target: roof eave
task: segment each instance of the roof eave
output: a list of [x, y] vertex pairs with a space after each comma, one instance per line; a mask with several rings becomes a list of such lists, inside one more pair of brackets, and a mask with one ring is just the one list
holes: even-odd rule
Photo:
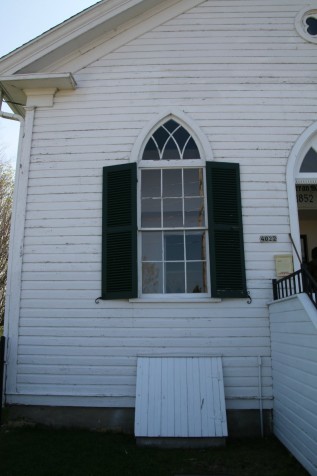
[[62, 57], [78, 49], [92, 41], [100, 35], [117, 27], [124, 22], [140, 14], [145, 10], [159, 4], [161, 0], [106, 0], [96, 4], [41, 35], [28, 43], [15, 50], [11, 53], [0, 59], [0, 74], [31, 73], [40, 71], [47, 67]]
[[54, 88], [57, 90], [75, 90], [77, 86], [75, 79], [71, 73], [53, 73], [45, 74], [33, 73], [31, 74], [8, 75], [0, 76], [0, 88], [3, 92], [3, 97], [13, 111], [23, 116], [24, 116], [24, 107], [26, 103], [26, 97], [25, 90], [36, 89], [47, 89]]

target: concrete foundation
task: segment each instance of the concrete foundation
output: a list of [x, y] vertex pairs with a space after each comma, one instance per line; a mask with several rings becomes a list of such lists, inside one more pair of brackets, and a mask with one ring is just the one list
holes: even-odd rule
[[[13, 406], [7, 406], [5, 412], [5, 423], [16, 425], [40, 424], [56, 428], [79, 428], [83, 429], [111, 431], [134, 434], [134, 408], [102, 408], [68, 407], [30, 406], [15, 405]], [[261, 437], [261, 424], [260, 413], [255, 410], [228, 410], [227, 415], [228, 429], [229, 437], [237, 438], [248, 437]], [[263, 429], [264, 435], [268, 435], [272, 433], [272, 414], [271, 410], [263, 410]]]
[[7, 406], [6, 417], [8, 425], [19, 422], [21, 424], [39, 424], [56, 428], [76, 428], [94, 430], [106, 430], [125, 433], [132, 434], [134, 430], [134, 408], [97, 408], [73, 407], [29, 406], [16, 405], [12, 406]]
[[263, 410], [262, 415], [262, 419], [260, 412], [256, 410], [227, 410], [227, 420], [229, 437], [236, 438], [244, 437], [245, 438], [256, 438], [262, 436], [262, 425], [263, 427], [263, 436], [267, 436], [273, 434], [273, 425], [272, 410]]

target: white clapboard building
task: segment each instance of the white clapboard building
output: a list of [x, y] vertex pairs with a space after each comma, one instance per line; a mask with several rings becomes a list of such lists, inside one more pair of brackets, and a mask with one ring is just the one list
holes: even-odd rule
[[[275, 385], [283, 371], [283, 359], [273, 380], [272, 345], [279, 357], [287, 346], [276, 343], [271, 334], [270, 307], [273, 300], [272, 279], [280, 278], [300, 269], [300, 260], [309, 261], [317, 239], [317, 3], [294, 0], [103, 0], [0, 59], [0, 85], [2, 98], [12, 107], [12, 113], [0, 113], [3, 118], [20, 120], [21, 128], [12, 228], [5, 324], [6, 348], [5, 401], [14, 416], [58, 423], [131, 430], [140, 438], [172, 437], [205, 438], [270, 432]], [[301, 339], [298, 347], [311, 347], [309, 368], [316, 366], [316, 345]]]

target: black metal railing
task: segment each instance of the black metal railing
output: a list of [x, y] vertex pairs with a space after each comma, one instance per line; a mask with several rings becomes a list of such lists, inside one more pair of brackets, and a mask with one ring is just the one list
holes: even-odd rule
[[312, 276], [303, 265], [301, 269], [285, 277], [278, 280], [274, 279], [272, 280], [273, 290], [273, 296], [274, 300], [277, 300], [301, 293], [306, 293], [309, 297], [316, 308], [317, 308], [317, 283]]

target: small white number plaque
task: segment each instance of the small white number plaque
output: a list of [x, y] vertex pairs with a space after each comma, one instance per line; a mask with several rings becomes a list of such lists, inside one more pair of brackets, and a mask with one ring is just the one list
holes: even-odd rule
[[261, 235], [260, 238], [260, 242], [277, 242], [277, 236], [275, 235]]

